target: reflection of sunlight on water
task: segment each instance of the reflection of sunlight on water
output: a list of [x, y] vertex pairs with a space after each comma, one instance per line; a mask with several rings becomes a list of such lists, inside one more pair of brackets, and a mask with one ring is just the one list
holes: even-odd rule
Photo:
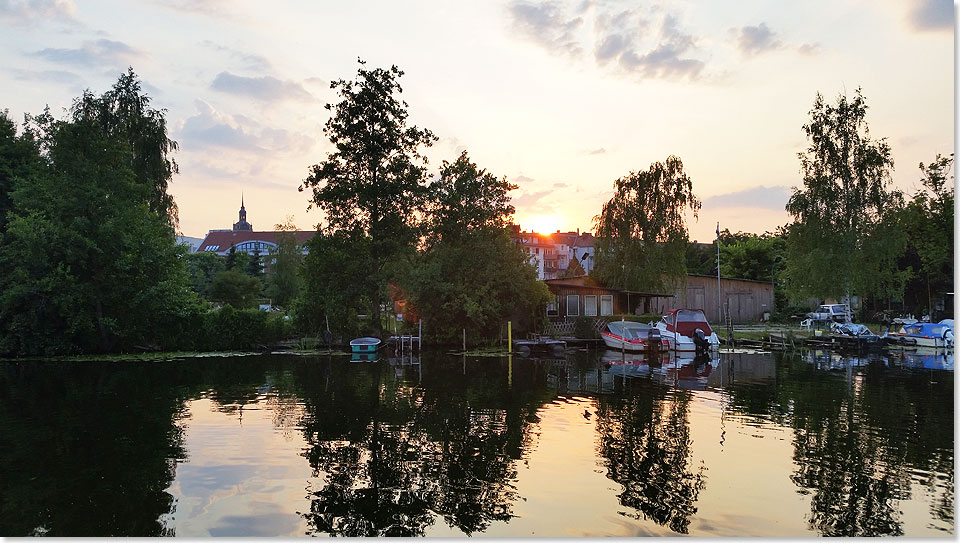
[[307, 444], [291, 424], [302, 416], [302, 406], [288, 400], [266, 397], [233, 409], [225, 409], [208, 398], [188, 402], [185, 415], [181, 422], [185, 428], [185, 446], [188, 456], [185, 462], [177, 466], [175, 479], [167, 491], [177, 501], [174, 511], [164, 519], [165, 526], [174, 530], [177, 536], [301, 536], [307, 533], [306, 521], [297, 513], [309, 509], [308, 488], [314, 481], [308, 462], [300, 454]]

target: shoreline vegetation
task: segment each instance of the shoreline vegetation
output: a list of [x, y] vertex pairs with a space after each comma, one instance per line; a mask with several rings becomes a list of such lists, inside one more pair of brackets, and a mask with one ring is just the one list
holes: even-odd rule
[[[510, 237], [515, 210], [509, 193], [519, 187], [472, 161], [466, 150], [432, 171], [424, 151], [440, 139], [432, 131], [410, 124], [400, 85], [401, 69], [368, 68], [361, 59], [355, 77], [330, 83], [338, 97], [322, 130], [335, 149], [310, 168], [299, 189], [322, 216], [318, 232], [303, 246], [298, 247], [292, 217], [275, 227], [280, 232], [277, 250], [264, 255], [231, 249], [226, 259], [211, 253], [190, 253], [176, 243], [178, 208], [167, 188], [179, 171], [173, 156], [179, 145], [168, 137], [166, 111], [153, 109], [132, 67], [102, 96], [86, 90], [59, 120], [47, 110], [26, 117], [20, 131], [5, 111], [0, 113], [0, 268], [0, 354], [6, 360], [152, 360], [256, 352], [284, 341], [312, 354], [319, 344], [345, 344], [353, 337], [414, 333], [412, 322], [393, 322], [394, 303], [403, 300], [406, 319], [422, 322], [425, 345], [455, 347], [468, 356], [499, 356], [504, 323], [512, 321], [514, 339], [547, 330], [545, 307], [555, 300], [525, 250]], [[595, 266], [589, 275], [606, 287], [654, 293], [679, 284], [690, 273], [769, 281], [775, 285], [774, 321], [787, 322], [814, 300], [859, 298], [858, 321], [888, 322], [896, 312], [933, 316], [948, 311], [946, 293], [953, 293], [953, 154], [919, 166], [921, 188], [909, 197], [891, 185], [892, 158], [887, 138], [872, 139], [866, 124], [866, 101], [859, 89], [850, 97], [840, 94], [835, 105], [818, 93], [804, 127], [809, 147], [799, 154], [802, 178], [786, 206], [793, 220], [773, 233], [754, 234], [717, 229], [717, 246], [690, 242], [685, 214], [702, 208], [681, 158], [673, 155], [615, 179], [613, 195], [594, 218]], [[268, 297], [277, 311], [259, 311], [257, 301]], [[577, 337], [594, 337], [595, 331], [578, 322]], [[734, 336], [754, 340], [763, 332], [743, 330]], [[648, 322], [650, 315], [624, 317]]]

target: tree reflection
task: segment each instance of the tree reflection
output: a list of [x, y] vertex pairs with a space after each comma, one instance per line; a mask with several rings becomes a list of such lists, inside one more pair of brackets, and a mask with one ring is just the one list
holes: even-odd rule
[[172, 498], [165, 490], [173, 480], [175, 461], [185, 458], [181, 432], [174, 423], [183, 410], [182, 396], [172, 366], [146, 365], [125, 366], [117, 363], [47, 363], [34, 361], [3, 364], [0, 370], [0, 533], [4, 536], [172, 536], [159, 519], [173, 507]]
[[756, 387], [729, 386], [733, 406], [739, 408], [766, 406], [763, 414], [788, 423], [794, 430], [794, 460], [797, 468], [790, 478], [811, 500], [810, 527], [823, 535], [836, 536], [904, 535], [898, 502], [909, 499], [914, 486], [918, 481], [932, 504], [932, 517], [944, 521], [947, 530], [951, 530], [953, 521], [953, 403], [952, 374], [945, 374], [937, 381], [921, 373], [888, 367], [882, 361], [854, 368], [841, 359], [830, 365], [843, 371], [829, 374], [795, 356], [784, 356], [778, 359], [777, 396], [775, 401], [753, 401], [748, 396], [768, 393]]
[[308, 417], [304, 429], [310, 447], [305, 454], [316, 474], [324, 477], [323, 487], [313, 492], [310, 512], [305, 514], [311, 526], [318, 532], [354, 537], [423, 535], [439, 516], [450, 526], [469, 534], [485, 530], [492, 521], [512, 519], [512, 504], [517, 498], [512, 482], [516, 479], [515, 462], [531, 442], [529, 419], [541, 402], [543, 370], [532, 360], [513, 368], [511, 388], [507, 382], [506, 362], [471, 364], [469, 375], [455, 375], [462, 370], [459, 362], [439, 358], [431, 362], [419, 386], [408, 386], [384, 369], [385, 363], [366, 365], [330, 362], [326, 388], [306, 386]]
[[691, 444], [688, 416], [691, 393], [684, 391], [674, 391], [648, 383], [638, 383], [633, 394], [624, 396], [600, 397], [598, 431], [600, 435], [600, 454], [607, 459], [608, 476], [622, 485], [624, 489], [618, 496], [620, 503], [637, 511], [636, 517], [651, 520], [678, 533], [687, 533], [691, 517], [697, 510], [695, 505], [700, 491], [704, 487], [703, 466], [690, 472]]

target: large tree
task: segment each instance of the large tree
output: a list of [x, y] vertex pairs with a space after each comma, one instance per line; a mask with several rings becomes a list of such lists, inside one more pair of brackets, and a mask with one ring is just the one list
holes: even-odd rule
[[935, 160], [927, 165], [920, 163], [922, 189], [918, 189], [902, 214], [901, 223], [908, 237], [906, 254], [904, 259], [914, 272], [914, 278], [908, 283], [907, 290], [910, 299], [906, 301], [911, 311], [934, 311], [936, 294], [953, 290], [954, 220], [954, 190], [952, 179], [953, 156], [945, 157], [938, 154]]
[[595, 252], [595, 267], [592, 273], [601, 283], [611, 287], [634, 290], [663, 291], [673, 286], [685, 276], [688, 235], [684, 214], [689, 209], [696, 218], [701, 204], [692, 192], [692, 181], [684, 171], [681, 159], [672, 155], [663, 162], [655, 162], [645, 171], [632, 172], [614, 182], [614, 196], [603, 205], [601, 213], [594, 218], [596, 231]]
[[785, 275], [793, 297], [841, 298], [856, 293], [862, 296], [902, 293], [905, 274], [897, 271], [896, 259], [902, 252], [905, 242], [904, 233], [895, 223], [896, 212], [902, 205], [902, 193], [890, 189], [893, 164], [890, 148], [885, 139], [872, 140], [866, 120], [866, 101], [859, 88], [853, 97], [839, 95], [835, 104], [828, 104], [818, 92], [809, 120], [803, 127], [810, 145], [799, 155], [804, 187], [795, 189], [786, 207], [795, 220], [788, 228], [788, 255]]
[[360, 61], [356, 80], [336, 80], [330, 86], [338, 91], [341, 101], [335, 105], [326, 104], [332, 115], [325, 125], [324, 132], [334, 147], [325, 160], [311, 167], [310, 174], [299, 189], [312, 191], [312, 203], [324, 212], [326, 234], [360, 242], [360, 237], [369, 238], [369, 243], [359, 243], [369, 249], [370, 267], [363, 276], [370, 310], [377, 329], [381, 330], [380, 315], [390, 277], [388, 263], [413, 250], [417, 237], [415, 220], [425, 192], [426, 160], [420, 150], [431, 145], [437, 138], [428, 130], [408, 125], [407, 104], [396, 96], [403, 92], [398, 80], [404, 73], [395, 66], [387, 69], [366, 69], [364, 61]]
[[287, 308], [300, 292], [300, 273], [303, 266], [303, 255], [295, 232], [296, 228], [291, 218], [284, 223], [275, 225], [275, 229], [278, 231], [276, 248], [271, 252], [272, 262], [267, 279], [267, 294], [272, 300], [273, 304], [280, 307]]
[[438, 179], [430, 184], [430, 199], [426, 220], [428, 231], [426, 248], [404, 281], [415, 310], [423, 320], [425, 332], [436, 341], [451, 342], [459, 338], [462, 330], [466, 330], [472, 339], [496, 337], [503, 323], [510, 320], [522, 327], [530, 327], [538, 309], [546, 303], [549, 294], [545, 284], [536, 280], [536, 271], [529, 263], [527, 256], [512, 240], [507, 232], [514, 210], [507, 193], [516, 186], [480, 168], [464, 152], [452, 163], [444, 161]]
[[152, 186], [139, 182], [135, 167], [138, 154], [151, 152], [139, 147], [124, 134], [109, 129], [98, 109], [90, 106], [100, 100], [88, 92], [75, 103], [67, 120], [55, 121], [48, 112], [31, 119], [28, 132], [38, 143], [37, 152], [44, 166], [15, 179], [6, 231], [0, 243], [0, 323], [0, 351], [15, 354], [45, 354], [115, 350], [171, 345], [183, 328], [196, 299], [190, 289], [181, 247], [176, 246], [170, 217], [151, 208], [155, 195]]

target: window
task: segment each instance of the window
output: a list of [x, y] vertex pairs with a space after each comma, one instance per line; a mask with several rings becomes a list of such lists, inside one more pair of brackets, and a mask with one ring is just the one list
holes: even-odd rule
[[567, 316], [579, 316], [579, 295], [566, 295], [566, 302], [567, 304], [566, 313]]
[[597, 295], [584, 295], [584, 316], [597, 316]]
[[547, 303], [546, 310], [546, 316], [558, 316], [559, 296], [555, 296], [551, 302]]
[[613, 315], [613, 295], [600, 295], [600, 316], [608, 316]]

